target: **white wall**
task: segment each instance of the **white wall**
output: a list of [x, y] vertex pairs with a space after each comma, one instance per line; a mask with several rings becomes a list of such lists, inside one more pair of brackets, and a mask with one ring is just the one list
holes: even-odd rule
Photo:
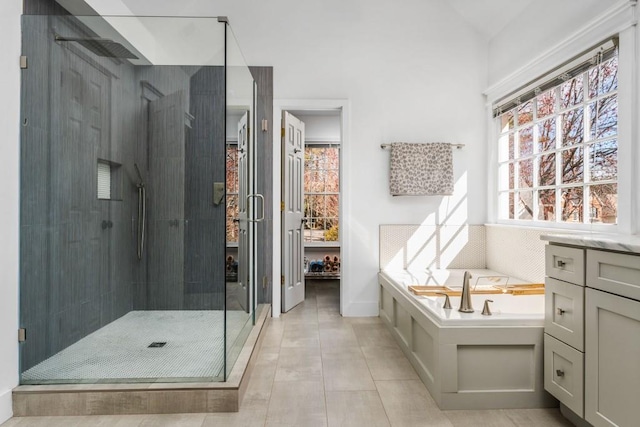
[[492, 85], [498, 82], [571, 35], [587, 23], [600, 15], [621, 0], [537, 0], [532, 2], [511, 22], [493, 38], [489, 46], [489, 84]]
[[[308, 2], [292, 0], [258, 1], [208, 0], [170, 1], [121, 0], [127, 7], [106, 0], [91, 0], [92, 5], [104, 14], [130, 12], [136, 14], [199, 16], [228, 15], [234, 33], [249, 65], [274, 66], [274, 99], [349, 99], [350, 110], [349, 146], [344, 147], [344, 182], [349, 199], [343, 207], [348, 227], [344, 241], [343, 283], [348, 287], [343, 304], [345, 315], [378, 315], [378, 289], [376, 281], [378, 250], [378, 226], [387, 223], [484, 223], [486, 218], [486, 166], [484, 150], [485, 124], [482, 92], [487, 83], [487, 41], [471, 27], [444, 1], [403, 0], [401, 8], [397, 2], [364, 0]], [[455, 177], [459, 180], [455, 196], [448, 198], [437, 197], [393, 198], [388, 194], [388, 151], [381, 150], [380, 144], [394, 141], [418, 142], [447, 141], [466, 144], [464, 150], [454, 153]]]
[[341, 134], [341, 120], [339, 112], [335, 112], [330, 115], [326, 113], [320, 113], [297, 111], [289, 111], [305, 123], [305, 137], [306, 141], [325, 142], [340, 142]]
[[0, 46], [0, 97], [2, 101], [2, 114], [0, 114], [0, 134], [2, 138], [0, 145], [0, 158], [2, 162], [0, 169], [0, 240], [0, 397], [0, 424], [12, 415], [11, 389], [18, 384], [18, 345], [17, 340], [18, 318], [18, 292], [19, 250], [18, 241], [19, 219], [19, 129], [20, 75], [19, 63], [20, 49], [20, 15], [22, 11], [22, 0], [5, 0], [0, 3], [0, 24], [3, 40]]

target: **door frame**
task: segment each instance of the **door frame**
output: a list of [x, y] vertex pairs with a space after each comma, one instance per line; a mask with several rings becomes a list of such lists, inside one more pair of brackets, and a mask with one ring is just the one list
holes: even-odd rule
[[281, 191], [281, 155], [281, 128], [282, 112], [290, 110], [336, 110], [340, 112], [341, 122], [340, 173], [341, 184], [339, 201], [340, 205], [339, 223], [340, 227], [341, 276], [340, 285], [340, 313], [344, 314], [346, 309], [349, 286], [351, 279], [348, 268], [344, 269], [345, 265], [349, 266], [349, 225], [347, 221], [350, 210], [348, 192], [349, 175], [346, 166], [349, 156], [349, 101], [345, 99], [274, 99], [273, 154], [273, 240], [272, 313], [272, 317], [279, 317], [281, 313], [281, 236], [282, 230], [280, 206], [282, 198]]

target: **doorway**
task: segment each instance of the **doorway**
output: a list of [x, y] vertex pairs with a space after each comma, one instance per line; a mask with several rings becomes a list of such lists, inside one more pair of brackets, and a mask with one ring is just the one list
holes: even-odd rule
[[[278, 295], [274, 291], [274, 307], [281, 306], [281, 311], [286, 312], [305, 299], [304, 293], [295, 292], [295, 296], [291, 295], [296, 283], [287, 275], [295, 271], [289, 263], [293, 257], [288, 237], [299, 233], [288, 229], [296, 222], [302, 240], [300, 262], [300, 268], [303, 273], [302, 289], [313, 294], [322, 293], [324, 288], [342, 297], [332, 299], [342, 312], [343, 300], [345, 293], [343, 278], [344, 229], [341, 219], [344, 214], [343, 204], [344, 194], [342, 184], [343, 180], [341, 164], [343, 163], [345, 110], [343, 102], [338, 101], [329, 106], [325, 101], [323, 108], [313, 103], [276, 107], [276, 114], [300, 120], [304, 136], [302, 157], [304, 166], [302, 174], [301, 192], [303, 203], [302, 211], [296, 221], [291, 221], [287, 200], [292, 200], [290, 192], [296, 189], [296, 185], [286, 185], [291, 176], [287, 169], [294, 162], [286, 152], [286, 144], [282, 145], [284, 154], [279, 153], [273, 157], [281, 160], [281, 165], [273, 166], [275, 170], [282, 168], [282, 182], [274, 183], [274, 187], [281, 189], [280, 201], [285, 201], [282, 213], [282, 232], [273, 234], [281, 237], [281, 249], [276, 252], [281, 256], [280, 260], [274, 260], [274, 270], [279, 267], [282, 275], [280, 279], [283, 284]], [[282, 304], [276, 304], [281, 297]], [[274, 318], [280, 314], [273, 312]]]

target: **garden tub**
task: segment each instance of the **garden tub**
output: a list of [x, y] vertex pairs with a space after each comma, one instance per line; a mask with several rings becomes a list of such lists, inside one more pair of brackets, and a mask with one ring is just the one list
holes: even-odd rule
[[[464, 270], [449, 270], [397, 271], [383, 271], [379, 272], [380, 298], [380, 316], [398, 342], [441, 409], [483, 409], [536, 408], [556, 406], [557, 402], [543, 389], [544, 294], [527, 295], [507, 293], [512, 285], [523, 285], [527, 282], [491, 270], [469, 269], [472, 275], [471, 285], [474, 313], [462, 313], [458, 311]], [[433, 286], [435, 291], [450, 290], [452, 309], [443, 309], [444, 295], [423, 296], [414, 294], [409, 286]], [[486, 299], [492, 300], [490, 316], [480, 314]]]

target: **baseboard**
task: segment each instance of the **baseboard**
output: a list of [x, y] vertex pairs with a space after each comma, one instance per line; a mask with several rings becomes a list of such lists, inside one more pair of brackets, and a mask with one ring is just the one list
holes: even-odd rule
[[0, 396], [0, 424], [1, 424], [13, 416], [12, 405], [12, 390], [5, 390]]
[[349, 303], [344, 307], [342, 315], [345, 317], [377, 317], [379, 314], [379, 305], [378, 301], [372, 301], [368, 302], [363, 302]]

